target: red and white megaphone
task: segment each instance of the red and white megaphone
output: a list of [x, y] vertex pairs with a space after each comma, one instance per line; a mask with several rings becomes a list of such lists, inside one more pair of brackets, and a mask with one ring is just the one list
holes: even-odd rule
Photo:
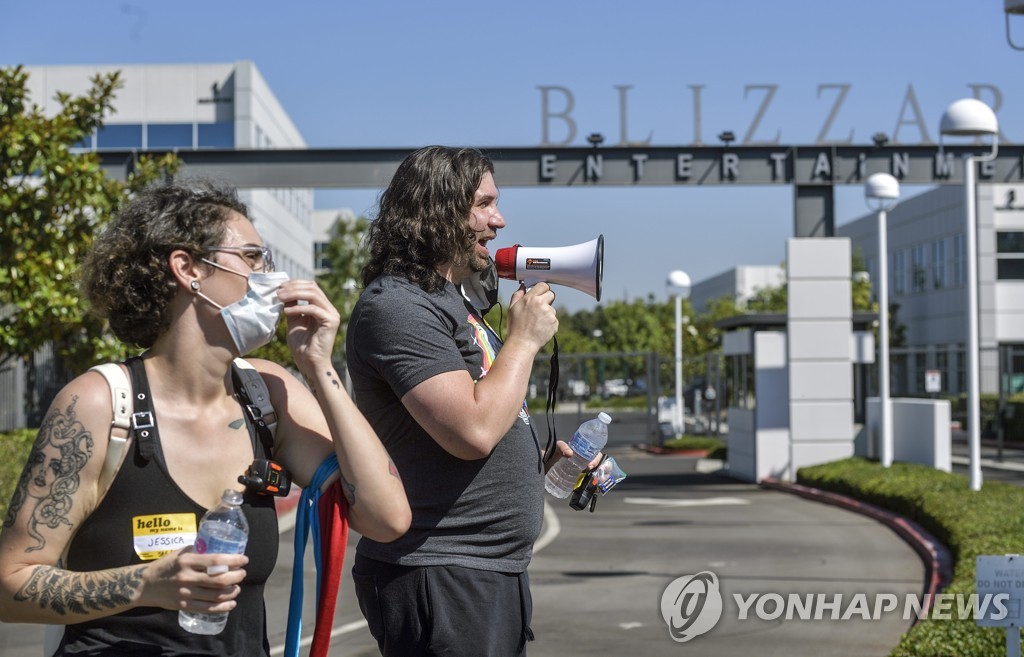
[[528, 288], [538, 282], [568, 286], [581, 291], [600, 301], [603, 275], [603, 234], [596, 239], [576, 245], [560, 247], [529, 247], [518, 245], [498, 249], [494, 259], [499, 278], [522, 281]]

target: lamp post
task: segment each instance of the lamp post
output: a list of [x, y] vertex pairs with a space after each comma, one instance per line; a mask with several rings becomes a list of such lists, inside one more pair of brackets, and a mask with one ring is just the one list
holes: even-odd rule
[[1006, 14], [1006, 35], [1009, 45], [1016, 50], [1024, 50], [1024, 45], [1018, 45], [1014, 43], [1011, 37], [1010, 26], [1010, 15], [1024, 15], [1024, 0], [1004, 0], [1004, 10]]
[[980, 465], [980, 399], [977, 248], [975, 169], [976, 163], [994, 159], [998, 149], [998, 124], [994, 111], [978, 99], [968, 98], [954, 101], [942, 115], [940, 125], [940, 149], [942, 136], [966, 136], [975, 137], [991, 135], [992, 145], [990, 153], [979, 157], [967, 151], [963, 158], [965, 205], [965, 246], [967, 301], [967, 321], [966, 368], [968, 391], [968, 427], [970, 466], [969, 480], [971, 489], [977, 492], [982, 486], [982, 475]]
[[675, 430], [681, 435], [684, 431], [683, 423], [684, 417], [682, 386], [682, 317], [681, 306], [682, 300], [689, 297], [691, 285], [690, 276], [681, 270], [674, 270], [668, 274], [667, 283], [669, 293], [675, 296], [675, 391], [676, 403], [674, 417]]
[[887, 212], [897, 205], [899, 194], [899, 183], [892, 175], [884, 173], [875, 173], [868, 177], [865, 183], [865, 195], [868, 206], [878, 212], [878, 282], [879, 324], [879, 424], [881, 459], [883, 467], [891, 467], [893, 460], [892, 416], [890, 402], [888, 294]]

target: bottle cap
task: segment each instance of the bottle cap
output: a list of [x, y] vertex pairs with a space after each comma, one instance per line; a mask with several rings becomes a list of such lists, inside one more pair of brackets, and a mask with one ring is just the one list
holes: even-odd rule
[[598, 418], [601, 422], [607, 425], [611, 423], [612, 419], [608, 414], [604, 412], [599, 412]]

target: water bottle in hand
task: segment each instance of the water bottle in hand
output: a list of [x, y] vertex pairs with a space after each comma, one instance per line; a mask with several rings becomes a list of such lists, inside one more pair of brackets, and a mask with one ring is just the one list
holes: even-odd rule
[[[243, 496], [241, 492], [229, 489], [224, 491], [220, 503], [204, 515], [200, 523], [194, 548], [196, 553], [227, 554], [241, 554], [245, 552], [249, 528], [246, 517], [241, 507]], [[183, 629], [196, 634], [213, 635], [221, 633], [226, 625], [228, 613], [207, 613], [179, 611], [179, 624]]]
[[568, 497], [575, 486], [580, 474], [604, 447], [608, 439], [608, 427], [612, 418], [602, 411], [597, 417], [581, 424], [568, 444], [573, 452], [572, 458], [561, 458], [548, 472], [545, 479], [545, 490], [557, 498], [563, 499]]

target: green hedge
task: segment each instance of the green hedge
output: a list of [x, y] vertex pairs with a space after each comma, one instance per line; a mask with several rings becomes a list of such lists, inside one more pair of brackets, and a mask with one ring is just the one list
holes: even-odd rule
[[665, 440], [663, 446], [670, 449], [691, 450], [695, 451], [702, 450], [710, 452], [725, 447], [724, 441], [720, 439], [708, 436], [684, 435], [678, 438]]
[[28, 457], [29, 452], [39, 429], [23, 429], [9, 432], [0, 432], [0, 519], [6, 517], [7, 507]]
[[[969, 594], [975, 592], [975, 557], [980, 555], [1024, 554], [1024, 488], [1000, 482], [985, 482], [981, 491], [971, 491], [966, 477], [914, 464], [896, 463], [888, 470], [874, 462], [855, 458], [800, 469], [797, 476], [798, 483], [843, 494], [887, 509], [918, 523], [949, 548], [953, 561], [953, 579], [943, 592]], [[891, 653], [891, 657], [1000, 657], [1005, 654], [1005, 630], [1001, 628], [979, 628], [973, 619], [953, 620], [928, 619], [914, 626]]]

